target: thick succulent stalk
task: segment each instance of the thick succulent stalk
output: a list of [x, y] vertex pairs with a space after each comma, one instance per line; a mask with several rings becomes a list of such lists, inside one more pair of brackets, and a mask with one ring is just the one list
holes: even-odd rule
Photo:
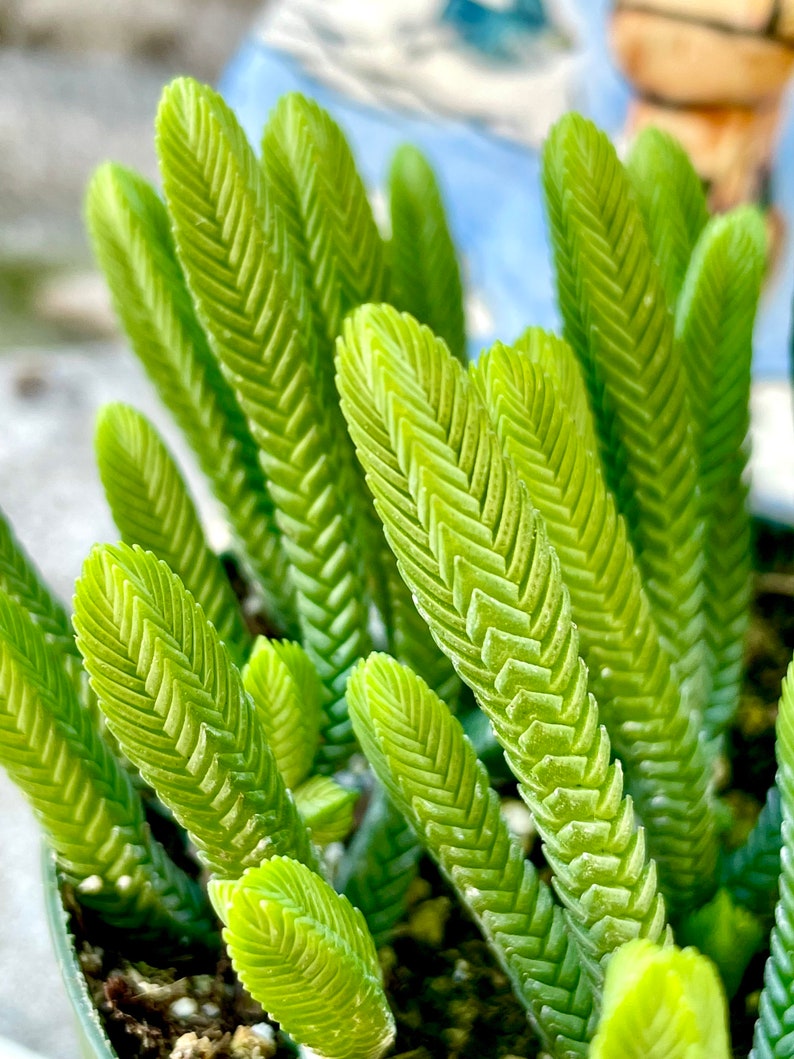
[[744, 658], [744, 639], [749, 624], [752, 556], [750, 515], [747, 500], [747, 464], [753, 328], [766, 264], [766, 230], [760, 213], [748, 207], [710, 221], [695, 248], [678, 305], [675, 334], [684, 354], [697, 460], [700, 509], [704, 524], [704, 587], [705, 641], [709, 671], [709, 694], [703, 717], [706, 738], [712, 740], [722, 735], [738, 709]]
[[545, 1047], [560, 1059], [585, 1058], [593, 998], [581, 966], [578, 947], [569, 935], [562, 909], [555, 904], [552, 891], [540, 878], [501, 818], [500, 801], [457, 720], [419, 677], [386, 655], [373, 655], [353, 672], [349, 687], [350, 710], [358, 737], [380, 781], [473, 915], [514, 987]]
[[76, 588], [74, 620], [80, 649], [108, 726], [125, 753], [190, 834], [209, 870], [223, 878], [237, 878], [245, 869], [277, 854], [290, 855], [316, 868], [318, 862], [305, 827], [286, 788], [241, 677], [203, 611], [176, 576], [150, 553], [123, 544], [96, 547], [87, 559]]
[[193, 295], [215, 351], [248, 419], [249, 427], [258, 444], [295, 585], [302, 642], [318, 670], [325, 689], [323, 736], [318, 760], [327, 771], [344, 764], [355, 746], [343, 696], [348, 674], [356, 659], [370, 650], [368, 580], [359, 541], [358, 475], [341, 442], [319, 377], [317, 340], [309, 295], [289, 245], [283, 215], [237, 120], [216, 92], [182, 78], [166, 89], [157, 118], [159, 156], [177, 247]]
[[775, 925], [771, 937], [771, 952], [765, 967], [764, 985], [759, 1004], [759, 1012], [750, 1059], [778, 1059], [791, 1051], [794, 1016], [794, 662], [791, 662], [783, 682], [776, 729], [777, 741], [776, 747], [778, 767], [777, 780], [782, 812], [782, 843], [779, 899], [775, 911]]
[[46, 833], [65, 879], [76, 887], [82, 903], [97, 910], [108, 923], [153, 943], [211, 942], [214, 932], [208, 910], [198, 886], [170, 861], [164, 849], [152, 838], [140, 800], [131, 780], [79, 702], [73, 684], [64, 671], [56, 649], [46, 640], [44, 631], [21, 605], [0, 591], [0, 762], [28, 799]]
[[140, 413], [127, 405], [109, 404], [103, 408], [98, 419], [95, 442], [99, 472], [111, 512], [124, 542], [152, 552], [177, 574], [202, 608], [235, 660], [240, 663], [251, 645], [251, 637], [245, 626], [241, 610], [223, 566], [206, 539], [193, 499], [175, 461], [151, 423]]
[[606, 480], [624, 516], [659, 629], [669, 645], [694, 714], [700, 715], [708, 690], [708, 669], [704, 644], [702, 522], [696, 503], [697, 471], [683, 367], [662, 282], [626, 173], [607, 137], [582, 117], [571, 113], [559, 121], [550, 134], [543, 156], [543, 178], [557, 274], [558, 297], [565, 335], [581, 362], [597, 425]]
[[635, 936], [659, 937], [664, 929], [664, 904], [657, 890], [655, 865], [646, 859], [644, 831], [636, 828], [631, 800], [623, 797], [621, 766], [610, 762], [610, 739], [599, 723], [596, 702], [588, 693], [586, 669], [578, 654], [578, 637], [555, 554], [511, 462], [504, 458], [481, 402], [461, 366], [426, 328], [387, 307], [365, 307], [347, 319], [339, 349], [338, 368], [342, 404], [392, 550], [431, 632], [489, 716], [542, 836], [546, 854], [596, 992], [602, 983], [604, 963], [617, 946]]
[[663, 647], [622, 516], [618, 514], [599, 467], [558, 384], [533, 355], [534, 348], [511, 349], [498, 344], [473, 369], [473, 380], [485, 399], [493, 427], [544, 520], [570, 594], [572, 615], [579, 629], [582, 655], [589, 667], [591, 684], [612, 744], [625, 766], [627, 783], [647, 832], [649, 849], [659, 868], [660, 882], [671, 909], [695, 907], [713, 894], [718, 852], [707, 755], [700, 741], [700, 726], [681, 694], [670, 657]]

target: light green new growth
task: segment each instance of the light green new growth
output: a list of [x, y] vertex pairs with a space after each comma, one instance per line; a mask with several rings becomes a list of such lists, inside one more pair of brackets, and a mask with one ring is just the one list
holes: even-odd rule
[[314, 667], [303, 648], [296, 642], [269, 640], [260, 636], [256, 642], [242, 674], [243, 682], [256, 707], [263, 732], [286, 786], [293, 790], [309, 775], [319, 741], [321, 715], [322, 687]]
[[125, 543], [139, 545], [165, 562], [180, 579], [201, 606], [235, 660], [241, 660], [251, 641], [232, 587], [220, 561], [207, 542], [194, 502], [173, 458], [151, 423], [141, 414], [126, 404], [112, 403], [101, 409], [97, 422], [95, 444], [99, 473], [113, 518]]
[[395, 1034], [394, 1021], [384, 994], [377, 953], [360, 912], [304, 865], [279, 856], [256, 868], [248, 869], [237, 882], [210, 882], [210, 895], [221, 918], [227, 925], [223, 933], [235, 970], [246, 989], [290, 1035], [323, 1059], [378, 1059], [389, 1049]]
[[645, 940], [637, 940], [629, 943], [616, 953], [607, 971], [602, 1018], [590, 1052], [591, 1059], [731, 1059], [727, 1028], [727, 1007], [718, 975], [710, 961], [692, 948], [682, 950], [672, 945], [661, 947]]
[[209, 942], [213, 932], [201, 892], [169, 859], [161, 846], [152, 837], [130, 778], [101, 737], [89, 713], [81, 706], [55, 647], [46, 641], [44, 628], [17, 602], [0, 590], [0, 762], [27, 797], [46, 832], [65, 878], [76, 886], [82, 903], [99, 911], [107, 922], [155, 942], [164, 931], [173, 942]]
[[750, 1059], [780, 1059], [792, 1053], [794, 1015], [794, 662], [792, 660], [784, 677], [776, 727], [777, 785], [780, 795], [782, 814], [782, 843], [779, 899], [775, 911], [775, 924], [771, 936], [771, 951], [765, 967], [764, 986], [759, 1003], [759, 1012]]
[[292, 570], [303, 643], [325, 687], [323, 736], [319, 760], [327, 768], [343, 763], [354, 747], [343, 694], [348, 674], [356, 659], [369, 650], [367, 582], [358, 548], [355, 502], [358, 486], [349, 461], [337, 443], [332, 414], [321, 399], [310, 322], [312, 314], [295, 265], [285, 273], [290, 260], [285, 223], [255, 157], [235, 117], [215, 92], [188, 79], [178, 79], [166, 90], [157, 116], [157, 141], [165, 190], [179, 254], [193, 295], [216, 352], [236, 390], [260, 450]]
[[753, 327], [766, 263], [766, 234], [763, 219], [756, 209], [743, 208], [709, 222], [694, 251], [679, 302], [675, 332], [682, 349], [693, 420], [701, 514], [704, 520], [705, 643], [708, 653], [710, 692], [703, 721], [708, 739], [722, 734], [738, 707], [743, 661], [743, 647], [749, 616], [752, 547], [745, 473], [747, 454]]
[[581, 362], [598, 428], [606, 479], [625, 518], [658, 626], [671, 647], [682, 682], [694, 711], [702, 709], [707, 688], [706, 656], [702, 641], [702, 527], [699, 510], [692, 500], [697, 488], [696, 466], [683, 368], [662, 284], [627, 177], [608, 138], [582, 117], [569, 113], [551, 131], [543, 154], [543, 178], [556, 267], [559, 305], [567, 338]]
[[390, 168], [388, 189], [391, 220], [390, 262], [391, 268], [390, 303], [400, 310], [407, 311], [445, 341], [449, 349], [462, 363], [466, 363], [466, 340], [461, 273], [436, 175], [425, 156], [414, 145], [404, 144], [397, 149]]
[[347, 693], [356, 734], [377, 776], [474, 917], [512, 983], [544, 1045], [558, 1057], [585, 1057], [593, 998], [583, 974], [576, 945], [570, 940], [561, 907], [556, 905], [550, 888], [542, 882], [501, 819], [499, 796], [491, 789], [486, 772], [450, 711], [419, 677], [386, 655], [373, 655], [352, 674]]
[[74, 621], [81, 653], [109, 727], [126, 755], [190, 834], [208, 868], [222, 877], [237, 878], [244, 869], [276, 854], [288, 854], [315, 866], [316, 860], [308, 836], [264, 738], [256, 711], [224, 646], [198, 604], [166, 565], [141, 549], [121, 544], [94, 548], [85, 563], [76, 588]]
[[586, 669], [578, 655], [578, 638], [556, 556], [511, 462], [503, 457], [478, 398], [462, 367], [425, 327], [387, 307], [365, 307], [347, 319], [338, 351], [338, 375], [343, 408], [392, 548], [430, 630], [490, 718], [542, 836], [558, 892], [567, 909], [595, 988], [600, 984], [604, 962], [619, 944], [636, 936], [658, 937], [664, 929], [664, 906], [656, 889], [655, 866], [646, 860], [644, 831], [636, 829], [631, 801], [623, 797], [620, 765], [610, 763], [610, 744], [587, 686]]
[[646, 228], [651, 249], [660, 274], [668, 304], [674, 308], [681, 290], [692, 253], [709, 217], [703, 184], [685, 151], [675, 138], [657, 128], [645, 127], [635, 138], [626, 162], [627, 174]]
[[472, 370], [472, 378], [485, 403], [495, 431], [544, 520], [570, 595], [572, 616], [580, 631], [582, 656], [589, 666], [590, 682], [613, 745], [626, 767], [627, 783], [647, 830], [649, 850], [655, 859], [669, 903], [691, 906], [713, 893], [718, 851], [706, 755], [699, 741], [699, 723], [682, 699], [667, 653], [663, 650], [623, 521], [604, 482], [597, 462], [589, 450], [553, 377], [532, 355], [542, 344], [537, 339], [520, 352], [497, 343]]
[[332, 842], [340, 842], [346, 839], [353, 827], [353, 815], [358, 796], [356, 791], [345, 788], [328, 776], [314, 776], [298, 787], [293, 792], [296, 805], [303, 821], [311, 833], [312, 841], [319, 846], [324, 846]]
[[294, 593], [289, 580], [288, 565], [258, 453], [234, 393], [224, 379], [193, 306], [177, 257], [167, 209], [151, 186], [137, 174], [112, 162], [96, 170], [87, 194], [86, 215], [94, 251], [108, 283], [117, 312], [134, 349], [162, 398], [182, 429], [228, 518], [274, 618], [289, 626], [294, 623]]

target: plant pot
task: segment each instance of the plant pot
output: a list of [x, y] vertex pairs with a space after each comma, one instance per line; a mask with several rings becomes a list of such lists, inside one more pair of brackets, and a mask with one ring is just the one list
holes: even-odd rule
[[58, 877], [54, 858], [50, 850], [45, 846], [42, 862], [42, 869], [46, 916], [58, 964], [65, 986], [69, 1002], [74, 1013], [79, 1044], [84, 1059], [117, 1059], [117, 1055], [106, 1034], [88, 988], [78, 960], [73, 937], [70, 931], [68, 916], [62, 904]]

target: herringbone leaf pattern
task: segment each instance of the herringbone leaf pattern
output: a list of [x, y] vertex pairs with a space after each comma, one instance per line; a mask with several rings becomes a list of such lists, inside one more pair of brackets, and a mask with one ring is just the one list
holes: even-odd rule
[[759, 1017], [756, 1023], [751, 1059], [781, 1059], [792, 1054], [794, 1046], [794, 663], [792, 661], [783, 682], [776, 729], [777, 741], [776, 747], [778, 767], [777, 786], [780, 793], [782, 816], [782, 843], [779, 899], [775, 911], [775, 925], [771, 937], [771, 952], [765, 967], [764, 985], [759, 1004]]
[[500, 799], [490, 787], [487, 774], [450, 711], [418, 676], [386, 655], [373, 655], [352, 674], [348, 694], [355, 731], [380, 781], [475, 918], [528, 1011], [544, 1045], [559, 1057], [585, 1057], [593, 999], [582, 971], [577, 948], [569, 936], [562, 912], [500, 817]]
[[693, 907], [713, 892], [718, 852], [706, 754], [700, 742], [699, 722], [687, 707], [674, 676], [670, 656], [663, 650], [623, 520], [555, 382], [539, 363], [523, 352], [498, 344], [478, 362], [472, 374], [506, 456], [512, 460], [546, 526], [570, 594], [573, 618], [579, 629], [582, 655], [590, 670], [590, 681], [613, 745], [626, 767], [627, 783], [647, 830], [649, 849], [657, 863], [668, 903]]
[[316, 753], [320, 734], [322, 687], [312, 663], [300, 645], [292, 642], [271, 640], [261, 637], [257, 641], [242, 674], [244, 686], [255, 704], [265, 736], [287, 787], [292, 790], [308, 776]]
[[684, 149], [671, 135], [653, 127], [646, 127], [636, 136], [626, 162], [627, 174], [644, 222], [652, 252], [659, 270], [668, 305], [674, 308], [682, 288], [692, 252], [708, 220], [708, 211], [703, 184]]
[[389, 301], [400, 310], [407, 311], [445, 341], [451, 352], [463, 363], [467, 362], [465, 325], [461, 272], [436, 175], [422, 152], [412, 145], [402, 145], [395, 153], [389, 173], [389, 199], [392, 235], [390, 245], [391, 287]]
[[113, 518], [125, 543], [138, 545], [162, 559], [181, 580], [197, 601], [236, 661], [240, 662], [250, 646], [251, 638], [245, 627], [239, 605], [222, 564], [207, 542], [194, 502], [173, 458], [153, 426], [145, 417], [130, 406], [114, 403], [103, 407], [98, 419], [95, 442], [100, 477]]
[[273, 754], [267, 746], [253, 705], [213, 626], [176, 576], [150, 553], [123, 544], [96, 547], [87, 559], [76, 589], [74, 620], [80, 649], [107, 722], [125, 753], [190, 834], [208, 868], [221, 877], [236, 878], [246, 868], [276, 854], [289, 854], [314, 865], [316, 861], [305, 829], [280, 776]]
[[707, 666], [703, 644], [702, 523], [692, 499], [698, 486], [684, 375], [662, 283], [625, 173], [608, 138], [580, 116], [571, 114], [560, 120], [549, 135], [544, 152], [543, 177], [556, 266], [559, 303], [567, 337], [582, 364], [596, 418], [606, 478], [626, 521], [658, 626], [672, 648], [681, 679], [695, 712], [702, 708], [707, 690]]
[[76, 886], [82, 902], [98, 910], [108, 923], [155, 941], [164, 931], [173, 942], [210, 941], [213, 931], [200, 889], [170, 861], [162, 847], [151, 837], [138, 796], [125, 772], [81, 705], [55, 651], [42, 629], [21, 605], [0, 590], [0, 762], [29, 800], [52, 845], [65, 878]]
[[761, 215], [754, 209], [744, 208], [711, 221], [703, 233], [691, 261], [676, 317], [676, 334], [681, 345], [689, 386], [699, 478], [699, 493], [704, 524], [705, 643], [707, 648], [711, 691], [703, 719], [708, 738], [720, 735], [734, 716], [738, 704], [743, 665], [743, 649], [749, 614], [752, 547], [745, 475], [747, 459], [753, 328], [766, 262], [766, 231]]
[[303, 644], [317, 668], [326, 691], [321, 762], [328, 769], [344, 762], [354, 747], [343, 694], [348, 672], [357, 658], [369, 650], [367, 581], [357, 539], [357, 481], [351, 465], [337, 444], [332, 411], [327, 408], [314, 369], [312, 315], [296, 264], [291, 265], [282, 213], [269, 198], [263, 174], [238, 122], [217, 94], [187, 79], [178, 79], [166, 91], [157, 117], [158, 142], [164, 185], [183, 267], [216, 351], [238, 395], [260, 450], [292, 569]]
[[294, 601], [287, 561], [257, 449], [235, 395], [226, 382], [196, 314], [177, 257], [166, 207], [151, 186], [138, 174], [110, 162], [96, 170], [87, 195], [86, 215], [95, 253], [110, 289], [114, 305], [134, 350], [167, 406], [181, 427], [228, 518], [273, 617], [289, 628], [295, 621]]
[[394, 1038], [394, 1023], [382, 987], [377, 953], [360, 912], [304, 865], [280, 856], [257, 868], [248, 870], [237, 883], [211, 883], [212, 899], [227, 927], [224, 935], [235, 970], [246, 988], [290, 1035], [324, 1059], [380, 1059]]
[[587, 686], [586, 670], [578, 654], [578, 638], [555, 554], [511, 462], [504, 459], [480, 401], [461, 366], [428, 330], [387, 307], [365, 307], [347, 319], [337, 360], [343, 407], [392, 549], [435, 638], [489, 716], [542, 835], [557, 889], [569, 912], [594, 983], [600, 983], [603, 962], [618, 945], [634, 936], [658, 937], [664, 927], [664, 907], [656, 889], [655, 866], [646, 860], [644, 832], [636, 828], [631, 801], [623, 798], [620, 766], [610, 763], [610, 744]]
[[349, 836], [354, 824], [353, 814], [358, 797], [358, 793], [342, 786], [329, 776], [316, 775], [305, 781], [292, 792], [300, 815], [311, 834], [313, 842], [319, 846], [325, 846], [332, 842], [342, 842]]
[[768, 791], [766, 800], [758, 819], [745, 843], [725, 858], [722, 884], [728, 888], [735, 903], [763, 917], [771, 917], [778, 897], [778, 881], [780, 876], [782, 811], [780, 792], [774, 784]]

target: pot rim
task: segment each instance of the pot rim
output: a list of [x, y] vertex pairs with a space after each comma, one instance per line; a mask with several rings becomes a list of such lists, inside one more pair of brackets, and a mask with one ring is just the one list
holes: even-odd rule
[[71, 1007], [77, 1020], [81, 1047], [87, 1059], [119, 1059], [105, 1031], [91, 996], [76, 953], [74, 937], [69, 928], [69, 920], [61, 899], [59, 880], [55, 856], [49, 847], [44, 844], [42, 858], [42, 871], [46, 918], [56, 957]]

